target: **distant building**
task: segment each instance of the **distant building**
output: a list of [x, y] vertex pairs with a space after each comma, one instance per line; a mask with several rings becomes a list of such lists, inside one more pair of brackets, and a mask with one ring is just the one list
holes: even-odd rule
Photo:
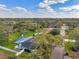
[[60, 34], [61, 36], [65, 36], [65, 30], [68, 29], [68, 25], [67, 27], [64, 23], [62, 27], [61, 25]]
[[0, 59], [8, 59], [8, 58], [5, 54], [1, 53], [0, 54]]

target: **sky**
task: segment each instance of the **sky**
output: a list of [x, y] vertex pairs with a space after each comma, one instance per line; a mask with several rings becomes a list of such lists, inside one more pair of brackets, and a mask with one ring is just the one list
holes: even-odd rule
[[0, 0], [0, 18], [79, 18], [79, 0]]

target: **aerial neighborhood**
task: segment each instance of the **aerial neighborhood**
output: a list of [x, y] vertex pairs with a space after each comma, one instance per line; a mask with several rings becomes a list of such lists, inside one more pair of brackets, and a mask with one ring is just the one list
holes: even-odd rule
[[79, 59], [79, 0], [0, 0], [0, 59]]
[[[41, 18], [42, 19], [38, 20], [40, 18], [35, 18], [35, 20], [31, 18], [32, 19], [26, 18], [22, 20], [18, 18], [13, 18], [15, 19], [8, 18], [7, 21], [5, 17], [5, 19], [1, 18], [0, 21], [0, 29], [1, 27], [0, 32], [0, 58], [7, 59], [32, 59], [30, 58], [35, 59], [74, 59], [72, 58], [77, 59], [79, 58], [79, 32], [78, 34], [79, 30], [79, 21], [77, 19], [71, 20], [73, 19], [61, 19], [61, 17], [59, 21], [59, 19], [55, 19], [47, 18], [49, 19]], [[76, 22], [74, 21], [77, 20]]]

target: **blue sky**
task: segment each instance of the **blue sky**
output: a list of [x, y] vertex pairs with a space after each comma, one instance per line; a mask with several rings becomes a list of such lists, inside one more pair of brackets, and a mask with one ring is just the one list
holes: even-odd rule
[[43, 1], [41, 0], [0, 0], [0, 4], [4, 4], [8, 6], [10, 8], [18, 6], [25, 8], [29, 10], [35, 10], [38, 6], [39, 2]]
[[7, 17], [12, 18], [36, 18], [34, 17], [38, 18], [36, 17], [47, 18], [64, 18], [62, 17], [66, 18], [70, 18], [68, 17], [75, 18], [75, 17], [79, 18], [79, 7], [78, 9], [79, 5], [79, 0], [0, 0], [0, 17], [5, 18], [9, 18]]

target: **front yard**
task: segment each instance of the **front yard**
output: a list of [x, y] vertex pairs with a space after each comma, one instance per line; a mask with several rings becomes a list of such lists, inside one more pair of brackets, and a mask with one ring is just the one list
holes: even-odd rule
[[[7, 39], [8, 38], [8, 41], [5, 42], [3, 43], [2, 41], [3, 45], [0, 46], [3, 46], [7, 48], [9, 48], [14, 50], [16, 45], [15, 43], [15, 41], [22, 37], [21, 36], [19, 32], [16, 32], [16, 33], [12, 33], [8, 35]], [[7, 56], [15, 56], [15, 54], [11, 52], [0, 49], [0, 52], [7, 54]], [[28, 37], [31, 36], [37, 32], [28, 31], [24, 33], [24, 37]], [[22, 55], [18, 57], [18, 59], [22, 59], [28, 56], [27, 56], [29, 53], [27, 52], [22, 53]], [[27, 55], [26, 54], [27, 54]]]

